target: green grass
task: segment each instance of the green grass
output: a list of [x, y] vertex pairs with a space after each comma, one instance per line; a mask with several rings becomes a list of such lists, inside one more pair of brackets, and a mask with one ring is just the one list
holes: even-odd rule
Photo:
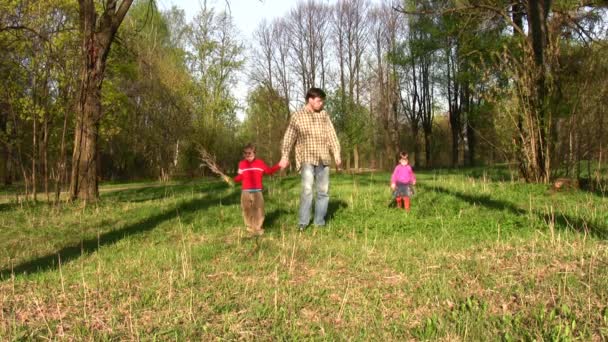
[[107, 340], [140, 339], [148, 340], [269, 339], [358, 340], [608, 340], [608, 202], [602, 193], [578, 191], [552, 193], [543, 185], [532, 185], [484, 176], [473, 170], [420, 173], [410, 214], [389, 207], [388, 174], [332, 175], [329, 221], [325, 229], [310, 228], [301, 234], [296, 230], [299, 183], [298, 177], [266, 178], [266, 235], [257, 239], [246, 236], [239, 208], [240, 192], [219, 182], [177, 182], [166, 185], [147, 183], [103, 186], [101, 202], [95, 205], [65, 204], [57, 207], [44, 203], [17, 203], [12, 199], [0, 205], [0, 340], [81, 339]]

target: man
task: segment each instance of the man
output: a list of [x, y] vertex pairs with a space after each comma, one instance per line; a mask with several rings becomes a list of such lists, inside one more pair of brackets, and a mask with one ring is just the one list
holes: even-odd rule
[[320, 88], [310, 88], [306, 95], [304, 107], [292, 114], [291, 118], [283, 139], [282, 150], [282, 157], [278, 165], [283, 169], [288, 166], [290, 152], [295, 143], [296, 166], [301, 172], [302, 186], [299, 211], [298, 228], [302, 231], [309, 225], [310, 219], [313, 195], [313, 184], [315, 184], [317, 194], [315, 205], [313, 225], [320, 227], [324, 226], [329, 199], [329, 166], [331, 162], [330, 151], [334, 158], [337, 168], [340, 168], [341, 163], [339, 142], [335, 130], [327, 112], [323, 110], [325, 94]]

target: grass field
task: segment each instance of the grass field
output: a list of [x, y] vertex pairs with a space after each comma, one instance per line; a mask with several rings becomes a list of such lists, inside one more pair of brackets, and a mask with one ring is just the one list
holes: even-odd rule
[[530, 185], [473, 170], [420, 172], [410, 214], [389, 206], [388, 174], [332, 175], [328, 226], [322, 229], [311, 227], [301, 234], [296, 229], [299, 177], [266, 178], [266, 234], [260, 238], [249, 238], [243, 226], [239, 205], [240, 192], [219, 182], [147, 183], [102, 187], [102, 201], [96, 205], [64, 204], [57, 207], [43, 203], [19, 203], [9, 199], [0, 204], [0, 340], [57, 339], [88, 340], [205, 340], [213, 339], [274, 340], [547, 340], [608, 340], [608, 201], [603, 193], [578, 190], [553, 193], [544, 185]]

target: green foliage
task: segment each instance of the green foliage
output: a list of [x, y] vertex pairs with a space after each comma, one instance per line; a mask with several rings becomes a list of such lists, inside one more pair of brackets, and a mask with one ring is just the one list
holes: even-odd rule
[[368, 109], [362, 105], [356, 103], [355, 99], [338, 91], [329, 95], [326, 105], [326, 108], [331, 116], [331, 119], [339, 139], [343, 155], [349, 155], [354, 148], [359, 148], [359, 153], [371, 155], [373, 151], [371, 141], [376, 128]]
[[187, 132], [191, 129], [190, 106], [188, 95], [193, 84], [180, 48], [172, 43], [168, 20], [165, 15], [154, 10], [147, 1], [140, 1], [134, 5], [119, 32], [123, 43], [113, 48], [109, 57], [107, 78], [104, 84], [103, 103], [105, 114], [101, 129], [103, 141], [102, 156], [104, 173], [108, 178], [122, 177], [159, 177], [174, 172], [176, 166], [175, 159], [179, 157], [179, 144], [184, 142]]
[[212, 10], [204, 9], [190, 25], [185, 22], [184, 12], [174, 9], [161, 14], [147, 1], [139, 1], [133, 6], [119, 32], [121, 44], [112, 49], [108, 63], [108, 73], [103, 91], [103, 102], [105, 114], [101, 129], [103, 141], [102, 154], [104, 176], [108, 178], [155, 177], [165, 178], [174, 174], [194, 176], [201, 171], [196, 149], [197, 144], [201, 144], [218, 157], [224, 168], [236, 163], [231, 158], [237, 146], [234, 142], [236, 127], [236, 101], [230, 93], [230, 88], [234, 83], [234, 73], [240, 65], [239, 48], [233, 40], [232, 26], [228, 18], [217, 16]]
[[[185, 23], [185, 12], [175, 9], [162, 13], [157, 11], [154, 1], [135, 0], [117, 34], [117, 42], [110, 51], [102, 95], [103, 118], [100, 122], [100, 143], [101, 177], [106, 178], [165, 178], [175, 174], [197, 174], [200, 170], [199, 163], [181, 162], [182, 152], [197, 143], [208, 144], [210, 150], [223, 158], [234, 153], [237, 122], [236, 117], [237, 103], [231, 92], [235, 79], [235, 71], [242, 65], [241, 48], [236, 40], [233, 26], [225, 15], [216, 16], [212, 10], [204, 9], [198, 19], [208, 18], [207, 26]], [[72, 27], [78, 27], [78, 4], [67, 0], [54, 0], [41, 4], [34, 2], [3, 2], [0, 18], [0, 74], [5, 81], [0, 87], [7, 97], [0, 102], [0, 134], [2, 145], [2, 175], [6, 169], [5, 156], [13, 159], [12, 173], [16, 174], [22, 167], [24, 176], [31, 177], [28, 165], [42, 165], [43, 148], [31, 144], [43, 141], [44, 124], [48, 125], [48, 143], [43, 150], [48, 153], [49, 171], [59, 167], [64, 117], [67, 117], [65, 154], [70, 155], [74, 123], [72, 115], [75, 102], [79, 67], [81, 63], [79, 35]], [[24, 27], [20, 29], [3, 29], [9, 25]], [[204, 56], [192, 52], [200, 48], [204, 50]], [[194, 167], [186, 170], [179, 167]]]
[[78, 53], [78, 37], [75, 31], [68, 29], [75, 26], [77, 15], [77, 3], [65, 0], [55, 0], [42, 3], [37, 2], [3, 1], [0, 8], [0, 76], [3, 80], [0, 84], [0, 158], [2, 181], [9, 183], [14, 179], [32, 176], [32, 165], [35, 165], [39, 181], [43, 177], [42, 165], [48, 166], [44, 172], [47, 178], [60, 155], [60, 143], [63, 132], [64, 117], [71, 117], [70, 111], [71, 101], [77, 78], [75, 58]]
[[247, 110], [247, 115], [240, 129], [240, 136], [242, 141], [251, 142], [257, 146], [257, 154], [269, 163], [275, 163], [281, 158], [281, 143], [289, 118], [289, 109], [285, 100], [276, 90], [261, 86], [250, 93], [248, 97]]
[[231, 17], [226, 13], [217, 13], [205, 6], [187, 28], [187, 40], [192, 48], [187, 54], [188, 67], [194, 79], [194, 86], [193, 90], [196, 94], [193, 100], [193, 127], [192, 142], [203, 145], [210, 153], [216, 156], [222, 167], [227, 168], [237, 164], [240, 147], [235, 144], [238, 124], [236, 113], [238, 106], [232, 90], [236, 83], [236, 72], [243, 66], [243, 45], [236, 40], [235, 28]]

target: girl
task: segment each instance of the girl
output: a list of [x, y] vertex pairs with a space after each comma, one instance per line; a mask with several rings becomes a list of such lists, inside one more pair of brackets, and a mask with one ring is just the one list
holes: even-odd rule
[[391, 178], [391, 184], [390, 186], [394, 193], [394, 197], [396, 198], [397, 206], [404, 209], [409, 212], [410, 210], [410, 198], [413, 194], [413, 185], [416, 184], [416, 177], [409, 163], [409, 157], [407, 152], [400, 152], [400, 159], [399, 163], [395, 168]]

